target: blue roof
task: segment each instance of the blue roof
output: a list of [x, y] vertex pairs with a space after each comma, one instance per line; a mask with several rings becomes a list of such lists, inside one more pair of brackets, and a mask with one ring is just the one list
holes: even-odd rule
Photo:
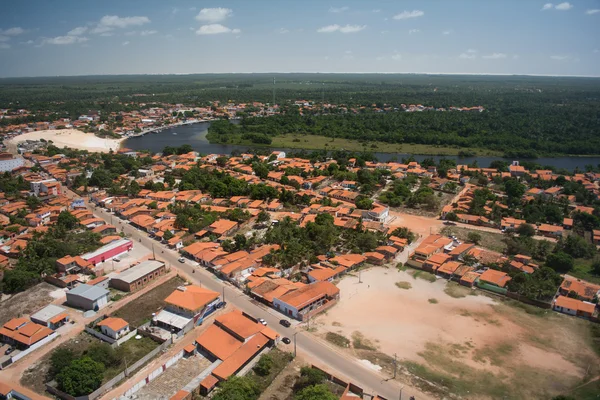
[[94, 301], [100, 299], [100, 298], [109, 294], [109, 291], [97, 286], [93, 286], [85, 284], [81, 284], [66, 293], [72, 295], [77, 295], [88, 299]]

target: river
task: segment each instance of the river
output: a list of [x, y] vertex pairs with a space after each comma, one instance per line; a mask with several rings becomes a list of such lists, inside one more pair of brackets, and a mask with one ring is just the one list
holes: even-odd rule
[[[154, 153], [160, 152], [167, 146], [177, 147], [188, 143], [197, 151], [202, 154], [230, 154], [233, 150], [246, 151], [251, 147], [242, 145], [210, 144], [206, 138], [207, 131], [210, 123], [205, 122], [166, 129], [157, 133], [150, 133], [140, 137], [130, 138], [123, 142], [122, 147], [134, 150], [149, 150]], [[530, 160], [544, 166], [552, 166], [556, 168], [563, 168], [571, 171], [578, 167], [583, 170], [586, 164], [591, 164], [595, 166], [600, 165], [600, 157], [582, 157], [565, 156], [561, 157], [544, 157]], [[414, 155], [416, 161], [421, 161], [426, 158], [432, 158], [437, 161], [442, 158], [451, 159], [456, 159], [458, 164], [469, 164], [475, 161], [482, 167], [487, 167], [494, 160], [513, 161], [499, 157], [480, 156], [459, 158], [455, 156], [440, 156]], [[374, 153], [378, 160], [384, 162], [395, 158], [399, 160], [410, 155], [398, 153]], [[270, 149], [289, 152], [299, 149], [272, 148]]]

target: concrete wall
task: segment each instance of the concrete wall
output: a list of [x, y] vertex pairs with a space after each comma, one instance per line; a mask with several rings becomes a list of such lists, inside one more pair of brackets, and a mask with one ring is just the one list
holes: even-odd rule
[[114, 346], [112, 347], [118, 346], [130, 339], [136, 335], [137, 335], [137, 329], [132, 330], [126, 335], [116, 340], [102, 333], [97, 331], [90, 327], [85, 326], [85, 331], [90, 334], [101, 340], [102, 340]]

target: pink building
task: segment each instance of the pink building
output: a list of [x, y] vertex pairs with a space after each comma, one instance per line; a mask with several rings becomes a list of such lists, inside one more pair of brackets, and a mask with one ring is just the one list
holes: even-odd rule
[[98, 263], [106, 261], [125, 253], [131, 250], [133, 246], [133, 241], [126, 239], [121, 239], [110, 243], [100, 248], [95, 251], [82, 255], [81, 258], [93, 264], [94, 266]]

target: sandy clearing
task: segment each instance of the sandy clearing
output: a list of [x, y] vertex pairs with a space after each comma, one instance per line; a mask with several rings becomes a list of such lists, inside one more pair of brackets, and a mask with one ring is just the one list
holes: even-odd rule
[[91, 133], [87, 133], [74, 129], [65, 129], [61, 130], [43, 130], [26, 133], [7, 140], [7, 144], [15, 145], [26, 140], [37, 140], [44, 139], [48, 141], [52, 141], [54, 145], [60, 148], [67, 147], [82, 150], [87, 150], [91, 152], [109, 152], [110, 150], [117, 151], [123, 139], [106, 139], [98, 137]]
[[424, 237], [429, 236], [427, 235], [438, 233], [443, 226], [442, 221], [434, 218], [423, 216], [418, 216], [390, 210], [389, 214], [391, 219], [390, 226], [392, 230], [398, 227], [408, 227], [413, 231]]
[[[423, 362], [422, 355], [428, 344], [435, 343], [444, 346], [459, 346], [468, 350], [457, 356], [470, 367], [495, 373], [501, 371], [488, 360], [479, 361], [471, 358], [481, 349], [490, 349], [494, 351], [505, 343], [512, 343], [514, 347], [509, 362], [528, 365], [535, 368], [557, 370], [569, 375], [582, 376], [586, 372], [553, 350], [538, 348], [523, 342], [521, 338], [529, 334], [526, 329], [505, 314], [497, 312], [493, 306], [498, 302], [484, 295], [453, 298], [443, 292], [447, 281], [440, 279], [433, 283], [420, 279], [414, 279], [408, 272], [381, 268], [373, 268], [361, 273], [361, 284], [355, 276], [347, 276], [339, 282], [341, 301], [316, 320], [320, 332], [335, 331], [350, 339], [356, 330], [378, 345], [380, 351], [389, 355], [397, 354], [400, 359]], [[400, 289], [394, 284], [399, 281], [409, 281], [413, 288], [406, 290]], [[429, 298], [437, 298], [438, 304], [430, 304]]]

